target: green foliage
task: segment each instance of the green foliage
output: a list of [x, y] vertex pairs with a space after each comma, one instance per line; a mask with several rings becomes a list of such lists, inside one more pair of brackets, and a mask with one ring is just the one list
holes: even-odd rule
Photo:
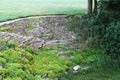
[[61, 80], [75, 80], [73, 79], [80, 80], [112, 80], [116, 79], [114, 80], [119, 80], [120, 77], [119, 72], [120, 68], [119, 70], [120, 65], [118, 64], [120, 64], [120, 60], [117, 59], [115, 60], [112, 59], [111, 56], [110, 56], [103, 54], [103, 51], [101, 49], [97, 48], [86, 48], [86, 49], [82, 51], [70, 50], [69, 50], [67, 54], [69, 55], [67, 56], [74, 56], [74, 59], [73, 57], [72, 62], [75, 64], [73, 65], [78, 65], [78, 63], [81, 67], [88, 66], [89, 66], [89, 70], [87, 71], [82, 71], [81, 69], [77, 72], [79, 73], [71, 73], [68, 75], [66, 75], [62, 76]]
[[[6, 63], [6, 59], [2, 58], [0, 58], [0, 63], [0, 65]], [[2, 56], [1, 52], [0, 54], [0, 57]]]
[[15, 78], [7, 78], [3, 80], [21, 80], [23, 79], [17, 77]]
[[[115, 67], [119, 67], [118, 62], [117, 60], [112, 60], [111, 57], [107, 56], [102, 54], [102, 50], [95, 48], [88, 48], [82, 51], [69, 49], [63, 46], [56, 46], [50, 49], [46, 47], [44, 47], [37, 51], [32, 48], [33, 47], [27, 46], [23, 49], [19, 48], [16, 47], [5, 50], [2, 50], [0, 54], [0, 65], [1, 65], [4, 67], [0, 69], [0, 75], [4, 76], [3, 77], [3, 80], [47, 80], [52, 79], [56, 77], [58, 77], [65, 76], [66, 72], [73, 68], [73, 66], [78, 65], [84, 66], [85, 65], [89, 65], [91, 69], [88, 73], [94, 70], [94, 67], [100, 67], [98, 68], [104, 67], [102, 68]], [[64, 56], [56, 56], [58, 48], [60, 50], [66, 50], [67, 52], [68, 53]], [[69, 56], [74, 56], [72, 60], [71, 58], [71, 61], [66, 59], [66, 57], [71, 57]], [[79, 71], [82, 76], [83, 71], [81, 69], [80, 71]], [[46, 78], [42, 78], [42, 77], [46, 75]], [[84, 74], [86, 74], [85, 72]], [[66, 79], [65, 77], [64, 79]]]
[[29, 46], [25, 46], [24, 49], [32, 54], [37, 54], [37, 52], [33, 47]]
[[10, 49], [10, 47], [14, 47], [18, 46], [18, 42], [13, 40], [9, 40], [7, 43], [7, 45]]
[[11, 32], [15, 29], [11, 27], [7, 27], [3, 26], [5, 27], [0, 27], [0, 31], [5, 32]]
[[101, 4], [102, 3], [100, 7], [101, 7], [100, 11], [96, 18], [95, 17], [96, 21], [97, 22], [93, 22], [96, 24], [100, 24], [98, 27], [100, 28], [102, 25], [102, 28], [98, 30], [101, 32], [97, 35], [99, 35], [102, 36], [98, 39], [100, 39], [99, 41], [101, 46], [107, 54], [112, 55], [113, 58], [118, 58], [120, 55], [119, 56], [120, 50], [119, 51], [120, 47], [120, 36], [119, 38], [120, 32], [120, 20], [119, 22], [120, 18], [120, 14], [119, 16], [120, 10], [119, 11], [120, 7], [119, 5], [120, 1], [118, 0], [110, 0], [107, 2], [101, 0]]
[[104, 56], [102, 50], [98, 49], [94, 48], [96, 49], [92, 48], [86, 48], [85, 50], [81, 51], [73, 50], [69, 50], [67, 53], [68, 56], [74, 56], [74, 58], [72, 60], [73, 63], [78, 64], [89, 64], [95, 62], [99, 57], [101, 59], [102, 56]]
[[67, 52], [67, 56], [74, 56], [73, 59], [70, 60], [75, 64], [73, 65], [79, 65], [77, 64], [84, 65], [88, 65], [93, 67], [97, 67], [101, 68], [101, 67], [105, 68], [109, 67], [110, 68], [119, 68], [120, 67], [119, 63], [120, 65], [120, 63], [119, 59], [114, 59], [110, 57], [112, 56], [105, 55], [101, 49], [97, 48], [86, 48], [85, 50], [81, 51], [74, 50], [70, 50]]
[[35, 28], [30, 21], [26, 26], [27, 31], [28, 30], [32, 30], [35, 29]]
[[[4, 80], [17, 80], [15, 79], [22, 80], [20, 79], [25, 80], [48, 80], [48, 78], [53, 78], [63, 76], [61, 75], [65, 74], [66, 70], [68, 70], [70, 65], [72, 64], [71, 62], [64, 57], [62, 56], [60, 57], [56, 56], [57, 50], [58, 48], [53, 49], [49, 49], [45, 47], [41, 48], [41, 50], [39, 51], [35, 51], [32, 47], [28, 46], [26, 46], [25, 49], [17, 48], [18, 47], [10, 48], [6, 49], [8, 50], [2, 50], [0, 54], [0, 65], [1, 65], [4, 67], [0, 69], [0, 75], [2, 75]], [[45, 75], [47, 75], [46, 79], [41, 78]]]
[[8, 63], [18, 62], [21, 58], [21, 56], [20, 52], [18, 52], [12, 49], [8, 49], [8, 50], [3, 51], [1, 54], [3, 58], [5, 58]]
[[8, 48], [7, 45], [7, 39], [3, 37], [1, 37], [0, 40], [0, 45], [1, 43], [0, 50], [4, 50]]
[[[3, 66], [2, 70], [1, 68], [2, 72], [3, 73], [0, 73], [4, 77], [8, 80], [11, 79], [9, 80], [14, 80], [18, 78], [19, 76], [19, 79], [17, 80], [21, 79], [25, 79], [27, 74], [27, 69], [30, 65], [28, 64], [30, 60], [32, 57], [31, 53], [28, 52], [23, 50], [24, 49], [16, 48], [14, 49], [9, 49], [1, 52], [0, 57], [0, 59], [2, 59], [1, 63]], [[26, 71], [24, 70], [25, 68], [26, 70]]]
[[104, 38], [102, 42], [103, 48], [106, 53], [110, 55], [112, 55], [112, 57], [116, 58], [114, 57], [119, 58], [120, 54], [119, 55], [120, 51], [120, 22], [114, 23], [114, 22], [110, 24], [108, 28], [106, 28], [106, 31], [104, 37], [103, 35]]
[[77, 34], [76, 38], [79, 42], [80, 41], [82, 40], [86, 42], [89, 47], [101, 47], [107, 55], [108, 54], [109, 54], [113, 56], [114, 55], [117, 59], [118, 57], [120, 52], [119, 48], [120, 50], [120, 36], [119, 38], [120, 32], [120, 14], [119, 16], [120, 10], [119, 11], [120, 7], [119, 5], [120, 1], [120, 0], [110, 0], [108, 1], [104, 0], [100, 0], [99, 3], [99, 5], [98, 14], [96, 15], [93, 14], [91, 17], [86, 15], [80, 16], [76, 16], [70, 17], [73, 19], [68, 24], [69, 28], [75, 32]]
[[28, 19], [32, 22], [37, 22], [38, 23], [42, 21], [42, 19], [38, 18], [30, 18]]
[[0, 39], [0, 41], [1, 45], [2, 43], [1, 50], [5, 50], [9, 48], [13, 48], [17, 47], [19, 43], [17, 41], [13, 40], [8, 40], [4, 38]]
[[11, 63], [5, 67], [7, 70], [7, 75], [12, 78], [17, 77], [21, 77], [19, 78], [24, 79], [26, 75], [27, 74], [23, 71], [24, 70], [18, 67], [20, 64], [16, 64], [12, 63], [14, 64]]
[[65, 51], [69, 50], [69, 48], [62, 45], [58, 45], [60, 46], [54, 46], [51, 48], [49, 49], [54, 50], [59, 50], [57, 49]]
[[34, 64], [31, 65], [31, 69], [30, 67], [32, 73], [34, 74], [41, 75], [39, 74], [44, 75], [45, 75], [45, 74], [49, 76], [47, 77], [53, 77], [51, 78], [55, 77], [58, 77], [62, 75], [63, 73], [64, 75], [64, 72], [68, 69], [70, 68], [68, 67], [71, 63], [64, 58], [66, 57], [61, 56], [63, 57], [57, 57], [55, 53], [57, 51], [51, 50], [47, 50], [49, 51], [43, 51], [36, 56], [34, 56], [34, 58], [32, 62]]

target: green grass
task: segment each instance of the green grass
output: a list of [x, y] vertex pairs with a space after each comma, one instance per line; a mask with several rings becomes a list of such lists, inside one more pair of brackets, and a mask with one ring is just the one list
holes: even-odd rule
[[35, 1], [31, 0], [1, 0], [0, 5], [0, 21], [3, 21], [16, 18], [21, 17], [29, 16], [34, 15], [40, 15], [55, 14], [78, 14], [87, 12], [87, 0], [62, 0], [64, 1], [58, 0], [33, 0]]
[[[108, 68], [104, 69], [98, 69], [94, 71], [89, 72], [82, 74], [83, 73], [76, 74], [72, 74], [62, 79], [62, 80], [120, 80], [120, 69], [116, 68], [118, 69], [112, 68], [110, 69]], [[65, 79], [65, 78], [66, 78], [67, 79]]]
[[111, 58], [110, 57], [110, 56], [103, 54], [102, 55], [102, 50], [98, 48], [88, 48], [84, 49], [86, 50], [80, 51], [69, 50], [67, 54], [69, 56], [71, 55], [75, 57], [72, 61], [78, 65], [78, 64], [82, 67], [89, 66], [89, 68], [87, 71], [83, 71], [81, 68], [78, 73], [70, 73], [69, 75], [65, 75], [61, 80], [120, 80], [120, 74], [119, 63], [118, 61], [120, 60], [115, 60]]

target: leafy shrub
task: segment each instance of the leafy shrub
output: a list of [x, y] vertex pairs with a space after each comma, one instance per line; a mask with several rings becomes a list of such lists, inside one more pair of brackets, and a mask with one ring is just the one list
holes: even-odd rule
[[82, 66], [83, 64], [83, 66], [86, 65], [93, 67], [92, 68], [92, 70], [96, 68], [96, 67], [99, 68], [97, 67], [102, 68], [109, 68], [107, 67], [112, 68], [119, 68], [120, 67], [119, 63], [120, 65], [120, 58], [118, 59], [114, 59], [110, 57], [112, 56], [109, 56], [103, 53], [102, 49], [96, 48], [87, 48], [82, 51], [74, 50], [70, 50], [67, 52], [67, 56], [74, 56], [71, 60], [74, 64], [72, 65], [78, 65], [78, 64]]
[[104, 56], [102, 50], [101, 49], [93, 48], [87, 48], [82, 51], [74, 50], [69, 50], [67, 53], [68, 56], [74, 56], [74, 59], [73, 57], [72, 62], [78, 65], [79, 64], [87, 64], [95, 62], [98, 58], [101, 58], [101, 56]]
[[66, 57], [61, 56], [63, 57], [57, 57], [54, 51], [55, 50], [51, 51], [43, 51], [36, 56], [34, 58], [32, 62], [34, 64], [32, 64], [30, 69], [33, 74], [42, 75], [48, 75], [48, 77], [52, 77], [52, 78], [56, 77], [60, 77], [63, 73], [64, 75], [64, 73], [68, 68], [69, 70], [69, 66], [71, 63], [64, 58]]
[[7, 62], [11, 62], [11, 63], [19, 61], [21, 58], [21, 54], [18, 52], [12, 49], [7, 49], [9, 50], [4, 51], [1, 53], [2, 57], [6, 59]]
[[[63, 76], [61, 75], [65, 74], [66, 70], [68, 70], [70, 65], [71, 65], [71, 62], [64, 57], [63, 56], [59, 57], [56, 56], [57, 50], [55, 49], [48, 49], [46, 50], [45, 48], [40, 50], [40, 53], [39, 51], [35, 51], [32, 47], [27, 47], [25, 50], [20, 48], [14, 47], [15, 48], [11, 48], [6, 50], [2, 50], [0, 54], [0, 65], [1, 65], [4, 67], [0, 69], [0, 75], [2, 75], [4, 80], [14, 80], [18, 79], [18, 80], [20, 79], [25, 80], [23, 79], [30, 80], [49, 80], [47, 79], [43, 79], [42, 76], [47, 75], [48, 75], [47, 78], [51, 78]], [[38, 53], [36, 54], [33, 53]]]
[[120, 22], [118, 22], [115, 24], [116, 23], [112, 23], [109, 25], [110, 26], [106, 28], [106, 33], [105, 33], [102, 45], [103, 45], [103, 49], [105, 50], [107, 54], [111, 55], [117, 58], [118, 57], [120, 56], [119, 52], [120, 54]]
[[0, 39], [1, 46], [0, 49], [2, 50], [6, 50], [10, 48], [14, 48], [18, 46], [19, 43], [17, 41], [13, 40], [9, 40], [3, 37], [3, 38]]
[[7, 45], [10, 49], [10, 47], [14, 47], [18, 46], [18, 42], [13, 40], [9, 40], [7, 43]]
[[24, 49], [29, 52], [33, 54], [37, 54], [37, 52], [33, 47], [29, 46], [25, 46]]
[[[6, 59], [3, 58], [0, 58], [0, 65], [3, 64], [7, 63], [6, 62]], [[0, 52], [0, 57], [1, 57], [1, 53]]]
[[118, 58], [120, 51], [120, 39], [119, 34], [120, 36], [120, 14], [119, 16], [120, 10], [119, 11], [120, 7], [119, 5], [120, 1], [120, 0], [110, 0], [108, 1], [102, 0], [99, 1], [99, 5], [98, 14], [96, 15], [88, 16], [84, 15], [80, 16], [76, 16], [70, 17], [73, 19], [68, 23], [68, 27], [72, 30], [77, 34], [76, 38], [79, 42], [80, 41], [82, 40], [86, 42], [89, 47], [100, 47], [104, 50], [106, 54], [110, 54], [111, 55], [112, 53], [112, 57], [114, 54], [116, 58]]
[[7, 78], [3, 80], [21, 80], [23, 79], [17, 77], [15, 78]]

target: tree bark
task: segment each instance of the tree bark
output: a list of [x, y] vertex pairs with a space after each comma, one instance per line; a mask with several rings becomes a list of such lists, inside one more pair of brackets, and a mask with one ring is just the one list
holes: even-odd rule
[[91, 17], [92, 13], [92, 0], [88, 0], [88, 15], [90, 15]]

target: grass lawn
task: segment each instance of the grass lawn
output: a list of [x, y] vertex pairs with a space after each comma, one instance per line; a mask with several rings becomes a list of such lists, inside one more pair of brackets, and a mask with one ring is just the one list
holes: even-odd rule
[[98, 69], [94, 71], [83, 73], [85, 74], [81, 73], [77, 74], [72, 74], [64, 78], [67, 78], [65, 79], [61, 79], [64, 80], [120, 80], [120, 69], [116, 68], [118, 69], [112, 68], [108, 69], [110, 68], [106, 69]]
[[87, 0], [61, 0], [63, 1], [59, 0], [0, 0], [0, 21], [3, 21], [16, 18], [21, 17], [29, 16], [34, 15], [40, 15], [55, 14], [78, 14], [87, 12]]

